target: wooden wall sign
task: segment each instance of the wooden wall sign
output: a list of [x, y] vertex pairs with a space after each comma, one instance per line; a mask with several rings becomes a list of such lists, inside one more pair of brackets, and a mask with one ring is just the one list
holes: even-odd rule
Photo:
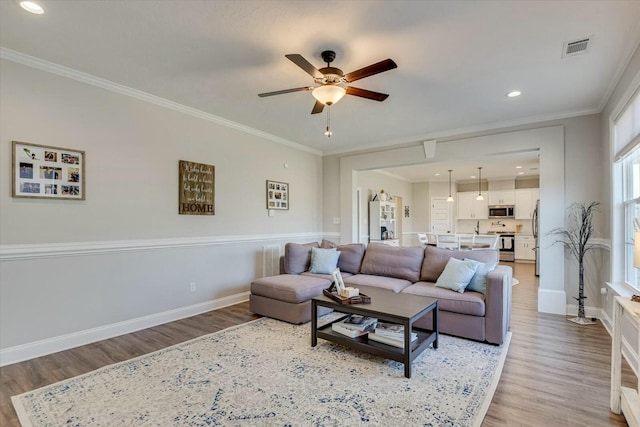
[[192, 215], [215, 215], [215, 167], [216, 166], [179, 160], [179, 214]]

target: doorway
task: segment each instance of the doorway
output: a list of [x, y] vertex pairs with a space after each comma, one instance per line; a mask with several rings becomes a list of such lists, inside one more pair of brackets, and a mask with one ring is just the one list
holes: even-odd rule
[[446, 197], [431, 197], [430, 227], [430, 231], [437, 234], [444, 234], [449, 233], [453, 230], [452, 223], [452, 203], [448, 202]]

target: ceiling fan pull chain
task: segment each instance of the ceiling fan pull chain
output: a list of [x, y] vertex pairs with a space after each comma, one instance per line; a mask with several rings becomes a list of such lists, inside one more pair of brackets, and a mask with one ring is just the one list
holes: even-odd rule
[[324, 134], [326, 136], [331, 139], [332, 133], [330, 129], [330, 112], [331, 108], [332, 107], [328, 106], [327, 111], [327, 123], [326, 130]]

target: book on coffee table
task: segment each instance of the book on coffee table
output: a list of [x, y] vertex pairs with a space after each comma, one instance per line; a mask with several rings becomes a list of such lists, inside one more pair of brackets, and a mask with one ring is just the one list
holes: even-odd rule
[[[385, 344], [400, 348], [404, 348], [404, 336], [400, 339], [396, 339], [384, 336], [374, 332], [368, 334], [368, 339], [379, 342]], [[411, 342], [416, 341], [418, 337], [416, 333], [412, 333], [411, 338]]]
[[377, 318], [355, 314], [351, 314], [348, 318], [339, 323], [343, 323], [347, 326], [356, 329], [362, 330], [374, 327], [376, 327], [378, 320]]
[[331, 325], [333, 331], [349, 337], [353, 338], [365, 335], [369, 333], [373, 328], [372, 326], [363, 329], [351, 327], [351, 325], [346, 324], [343, 322], [336, 322]]

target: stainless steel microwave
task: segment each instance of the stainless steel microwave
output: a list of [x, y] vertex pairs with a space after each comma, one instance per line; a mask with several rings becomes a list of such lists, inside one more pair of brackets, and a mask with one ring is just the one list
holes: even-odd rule
[[515, 218], [515, 207], [512, 205], [493, 205], [489, 207], [489, 218]]

